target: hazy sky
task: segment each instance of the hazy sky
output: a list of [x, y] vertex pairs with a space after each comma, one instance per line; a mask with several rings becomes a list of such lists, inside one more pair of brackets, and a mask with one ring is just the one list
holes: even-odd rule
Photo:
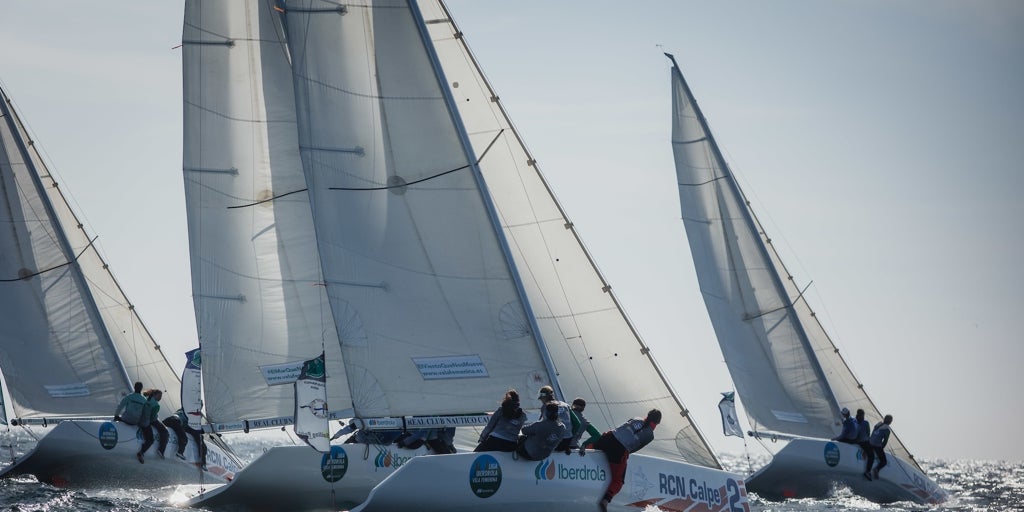
[[[674, 53], [725, 154], [790, 269], [807, 292], [823, 323], [879, 408], [895, 416], [894, 428], [917, 457], [1024, 460], [1024, 446], [1016, 434], [1024, 421], [1024, 336], [1021, 329], [1024, 295], [1024, 127], [1024, 1], [701, 2], [515, 1], [452, 0], [448, 6], [548, 180], [621, 302], [716, 450], [741, 454], [743, 441], [722, 437], [716, 403], [731, 384], [698, 289], [679, 212], [670, 141], [669, 63], [661, 50]], [[183, 1], [6, 1], [0, 11], [0, 78], [58, 178], [148, 327], [178, 366], [181, 353], [197, 345], [191, 300], [181, 164], [181, 77], [179, 44]]]

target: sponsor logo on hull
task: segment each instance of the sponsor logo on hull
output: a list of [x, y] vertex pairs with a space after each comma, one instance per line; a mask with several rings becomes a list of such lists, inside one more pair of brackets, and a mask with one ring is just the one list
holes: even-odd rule
[[378, 469], [387, 469], [394, 470], [402, 466], [412, 458], [411, 456], [398, 455], [398, 454], [389, 449], [382, 449], [374, 459], [374, 466]]
[[[642, 499], [634, 495], [635, 501], [627, 506], [643, 508], [653, 505], [666, 512], [748, 512], [749, 508], [743, 483], [732, 478], [726, 478], [724, 485], [716, 486], [716, 482], [711, 482], [701, 479], [678, 474], [658, 472], [657, 493], [660, 497]], [[652, 486], [645, 486], [649, 492]]]
[[330, 451], [324, 454], [321, 461], [321, 473], [325, 481], [330, 482], [336, 482], [342, 479], [347, 471], [348, 465], [348, 459], [347, 454], [341, 446], [331, 446]]
[[492, 455], [484, 454], [477, 457], [472, 463], [469, 474], [469, 482], [471, 489], [476, 496], [482, 498], [487, 498], [495, 494], [501, 485], [502, 473], [499, 463]]
[[537, 480], [549, 480], [594, 481], [607, 481], [607, 472], [603, 469], [594, 466], [583, 464], [567, 464], [557, 463], [550, 459], [545, 459], [539, 463], [535, 468], [535, 475]]
[[102, 447], [108, 450], [112, 449], [117, 445], [118, 439], [118, 432], [116, 426], [111, 422], [104, 422], [99, 426], [98, 438]]
[[832, 442], [827, 442], [824, 447], [824, 459], [827, 465], [831, 467], [836, 467], [839, 463], [841, 454], [838, 445]]

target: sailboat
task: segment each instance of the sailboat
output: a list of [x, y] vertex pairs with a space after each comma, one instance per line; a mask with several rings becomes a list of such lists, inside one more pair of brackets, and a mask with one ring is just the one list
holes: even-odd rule
[[[265, 338], [226, 333], [229, 317], [257, 300], [242, 288], [247, 278], [255, 285], [304, 282], [319, 293], [306, 305], [324, 319], [316, 346], [325, 348], [328, 388], [343, 381], [349, 397], [327, 400], [368, 430], [458, 427], [466, 449], [509, 387], [529, 393], [546, 384], [589, 397], [592, 422], [611, 427], [656, 406], [665, 413], [657, 440], [631, 461], [626, 491], [633, 503], [704, 503], [714, 508], [746, 509], [743, 481], [725, 471], [656, 366], [578, 240], [473, 61], [446, 9], [438, 2], [372, 2], [357, 6], [318, 1], [187, 3], [185, 28], [186, 170], [195, 294], [203, 351], [217, 351], [232, 363], [204, 367], [204, 378], [217, 379], [226, 387], [250, 378], [249, 394], [267, 392], [253, 355], [283, 354], [297, 344], [293, 332]], [[275, 447], [240, 471], [231, 483], [183, 502], [190, 506], [311, 509], [357, 504], [379, 483], [373, 496], [404, 500], [404, 506], [421, 510], [533, 504], [536, 495], [516, 491], [545, 482], [544, 503], [585, 510], [594, 509], [609, 480], [604, 455], [557, 455], [539, 464], [517, 461], [505, 453], [411, 456], [386, 445], [342, 444], [322, 456], [307, 447]], [[272, 262], [280, 252], [253, 257], [248, 251], [267, 234], [308, 239], [307, 249]], [[304, 210], [296, 222], [252, 221], [257, 214], [277, 216], [283, 204]], [[292, 268], [312, 273], [304, 281], [282, 271], [294, 256], [316, 263]], [[267, 328], [293, 323], [288, 314], [249, 318]], [[238, 266], [238, 261], [268, 262], [269, 275]], [[275, 178], [251, 183], [254, 165]], [[232, 231], [218, 217], [242, 216]], [[208, 301], [221, 306], [212, 314], [203, 313]], [[269, 248], [291, 247], [280, 240]], [[481, 477], [466, 483], [471, 470]]]
[[[4, 468], [0, 476], [33, 475], [41, 482], [70, 487], [157, 487], [189, 482], [215, 481], [230, 477], [236, 465], [224, 447], [212, 441], [208, 472], [174, 457], [178, 439], [170, 434], [166, 458], [157, 455], [158, 443], [147, 451], [146, 464], [140, 465], [135, 456], [143, 443], [137, 427], [111, 421], [116, 406], [137, 380], [150, 388], [165, 390], [161, 410], [172, 412], [179, 407], [180, 380], [113, 276], [47, 168], [5, 91], [0, 90], [0, 226], [0, 365], [13, 415], [9, 425], [23, 428], [37, 439], [35, 446]], [[190, 459], [196, 461], [194, 443], [187, 446]], [[4, 424], [8, 424], [5, 410], [0, 410]]]
[[[523, 299], [523, 331], [535, 336], [551, 364], [554, 380], [564, 397], [587, 396], [589, 420], [608, 429], [655, 406], [665, 414], [653, 443], [630, 458], [626, 485], [611, 508], [625, 509], [655, 505], [664, 510], [704, 509], [745, 510], [747, 506], [743, 481], [724, 470], [612, 293], [550, 189], [467, 46], [464, 36], [441, 1], [424, 1], [374, 11], [371, 26], [375, 32], [368, 58], [356, 58], [353, 68], [372, 61], [379, 71], [365, 89], [324, 77], [329, 60], [321, 60], [320, 73], [305, 73], [308, 88], [323, 94], [322, 103], [335, 104], [340, 96], [362, 98], [366, 113], [379, 101], [385, 136], [380, 148], [395, 155], [395, 167], [371, 180], [359, 174], [352, 183], [329, 186], [346, 194], [338, 199], [323, 191], [319, 202], [344, 209], [360, 197], [353, 189], [388, 184], [389, 199], [422, 202], [433, 207], [421, 210], [414, 220], [442, 214], [448, 201], [438, 192], [466, 188], [483, 196]], [[418, 510], [484, 510], [494, 508], [557, 507], [564, 510], [593, 510], [608, 484], [607, 463], [600, 451], [584, 456], [557, 454], [539, 462], [516, 461], [508, 453], [469, 453], [413, 459], [380, 484], [356, 511], [395, 510], [412, 506]], [[340, 160], [320, 171], [331, 177], [351, 170], [352, 160]], [[476, 187], [441, 181], [457, 173], [476, 178]], [[324, 126], [316, 123], [309, 132], [324, 133]], [[313, 2], [302, 5], [309, 10], [325, 4]], [[439, 160], [431, 169], [424, 156]], [[393, 41], [404, 41], [398, 54]], [[419, 141], [416, 136], [426, 133], [433, 137]], [[453, 236], [447, 229], [433, 236]]]
[[[293, 385], [305, 361], [324, 353], [327, 412], [332, 421], [352, 417], [350, 380], [358, 382], [361, 375], [349, 375], [341, 360], [341, 344], [325, 289], [331, 284], [323, 279], [299, 145], [291, 63], [282, 16], [275, 1], [236, 0], [211, 2], [186, 1], [182, 39], [184, 114], [183, 164], [194, 304], [203, 358], [203, 376], [206, 411], [215, 432], [235, 436], [259, 430], [292, 428], [295, 403]], [[377, 483], [412, 456], [425, 454], [427, 449], [407, 450], [385, 445], [336, 445], [323, 454], [300, 442], [283, 439], [236, 473], [229, 485], [179, 486], [170, 500], [177, 505], [258, 510], [335, 509], [360, 502]]]
[[859, 446], [829, 441], [839, 433], [841, 408], [863, 409], [872, 424], [883, 417], [841, 356], [774, 249], [729, 168], [673, 56], [666, 54], [672, 60], [673, 144], [682, 215], [703, 298], [737, 391], [756, 430], [751, 435], [787, 440], [768, 465], [747, 478], [747, 489], [767, 499], [828, 497], [837, 483], [872, 501], [884, 503], [900, 501], [934, 504], [947, 500], [947, 493], [928, 477], [897, 435], [892, 434], [887, 445], [888, 465], [873, 482], [864, 477], [865, 463]]

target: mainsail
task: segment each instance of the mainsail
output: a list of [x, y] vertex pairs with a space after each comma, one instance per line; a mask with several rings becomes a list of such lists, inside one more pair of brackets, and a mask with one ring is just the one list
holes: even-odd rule
[[292, 385], [304, 361], [326, 351], [328, 403], [345, 404], [350, 401], [340, 357], [340, 348], [323, 285], [306, 187], [299, 155], [290, 65], [280, 20], [271, 2], [241, 0], [208, 2], [186, 1], [183, 37], [184, 108], [184, 172], [195, 311], [203, 358], [204, 389], [209, 420], [229, 429], [291, 423], [294, 403]]
[[587, 418], [602, 429], [613, 427], [632, 417], [642, 416], [651, 408], [659, 408], [664, 415], [655, 440], [643, 450], [649, 455], [690, 462], [710, 467], [720, 467], [718, 460], [628, 318], [583, 245], [571, 221], [563, 211], [487, 81], [446, 8], [438, 1], [419, 2], [447, 81], [484, 178], [542, 338], [554, 364], [561, 387], [569, 394], [582, 396], [588, 401]]
[[[682, 215], [703, 297], [728, 367], [746, 411], [758, 428], [794, 435], [829, 439], [837, 433], [840, 407], [865, 410], [869, 419], [882, 417], [840, 355], [777, 254], [728, 167], [680, 71], [673, 58], [672, 84], [673, 96], [673, 141]], [[902, 459], [914, 460], [894, 434], [887, 446]]]
[[131, 390], [133, 381], [141, 381], [147, 387], [165, 390], [164, 406], [174, 410], [179, 406], [177, 376], [121, 289], [62, 194], [4, 91], [0, 91], [0, 364], [14, 414], [22, 423], [70, 418], [109, 417], [122, 396]]
[[553, 380], [535, 325], [479, 167], [445, 79], [415, 2], [374, 1], [342, 6], [332, 1], [287, 1], [287, 37], [293, 65], [300, 143], [327, 290], [342, 346], [356, 417], [419, 416], [477, 414], [492, 410], [509, 387], [532, 390]]

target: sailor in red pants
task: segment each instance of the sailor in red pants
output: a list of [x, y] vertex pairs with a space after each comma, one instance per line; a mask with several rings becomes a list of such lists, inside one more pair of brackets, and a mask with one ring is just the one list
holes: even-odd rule
[[[608, 505], [623, 486], [628, 457], [630, 453], [638, 451], [654, 439], [654, 429], [661, 422], [662, 414], [658, 409], [651, 409], [645, 418], [634, 418], [627, 421], [615, 429], [606, 432], [593, 444], [593, 448], [604, 451], [609, 463], [611, 481], [600, 503], [601, 510], [606, 512]], [[580, 447], [580, 455], [585, 455], [585, 449]]]

